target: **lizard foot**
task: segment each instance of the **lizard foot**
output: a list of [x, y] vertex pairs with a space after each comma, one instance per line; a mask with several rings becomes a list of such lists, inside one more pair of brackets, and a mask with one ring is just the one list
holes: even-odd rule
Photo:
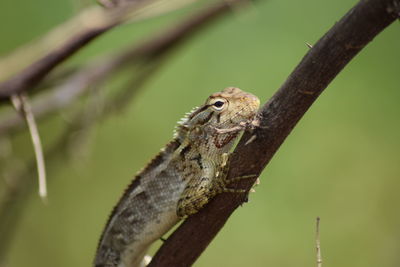
[[233, 133], [237, 133], [243, 130], [249, 129], [247, 130], [253, 130], [258, 127], [260, 126], [260, 121], [259, 119], [255, 119], [251, 121], [249, 121], [241, 122], [237, 125], [233, 127], [229, 128], [221, 128], [213, 127], [213, 128], [216, 132], [216, 133], [220, 134]]

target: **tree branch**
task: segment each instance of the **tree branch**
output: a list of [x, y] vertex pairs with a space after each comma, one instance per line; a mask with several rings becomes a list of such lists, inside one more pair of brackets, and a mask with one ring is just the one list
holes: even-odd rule
[[[69, 73], [68, 77], [63, 77], [64, 81], [56, 86], [50, 91], [36, 97], [32, 102], [32, 109], [35, 116], [38, 119], [52, 112], [63, 108], [70, 104], [89, 90], [89, 86], [94, 86], [109, 78], [111, 74], [127, 66], [131, 66], [135, 64], [153, 64], [161, 58], [186, 41], [219, 18], [230, 11], [231, 5], [248, 0], [234, 0], [229, 2], [225, 1], [219, 2], [201, 10], [185, 19], [172, 27], [168, 30], [164, 30], [144, 42], [137, 45], [135, 44], [114, 56], [110, 56], [100, 59], [97, 58], [86, 64], [86, 66], [75, 72]], [[0, 133], [11, 132], [23, 125], [23, 120], [14, 112], [8, 111], [0, 115]]]
[[[191, 2], [193, 0], [176, 0], [166, 3], [165, 0], [147, 0], [145, 1], [135, 1], [124, 4], [115, 8], [104, 10], [99, 7], [92, 7], [86, 10], [73, 19], [50, 34], [47, 46], [51, 47], [49, 52], [10, 78], [0, 83], [0, 102], [8, 100], [12, 95], [17, 94], [23, 91], [31, 90], [49, 74], [53, 69], [101, 34], [122, 23], [132, 18], [138, 19], [165, 12]], [[63, 39], [60, 44], [59, 38]], [[71, 36], [66, 39], [65, 36]]]
[[[400, 0], [365, 0], [360, 2], [353, 8], [320, 39], [309, 51], [282, 86], [268, 102], [260, 109], [261, 126], [251, 133], [245, 133], [234, 152], [228, 177], [238, 177], [250, 174], [260, 174], [288, 135], [308, 109], [333, 79], [350, 61], [363, 48], [379, 33], [400, 16]], [[217, 196], [200, 212], [190, 217], [172, 234], [155, 255], [149, 267], [174, 266], [191, 266], [200, 255], [223, 226], [234, 210], [247, 199], [241, 195], [224, 193]], [[255, 180], [249, 181], [241, 181], [235, 185], [241, 188], [250, 189]], [[246, 143], [251, 137], [253, 141]]]

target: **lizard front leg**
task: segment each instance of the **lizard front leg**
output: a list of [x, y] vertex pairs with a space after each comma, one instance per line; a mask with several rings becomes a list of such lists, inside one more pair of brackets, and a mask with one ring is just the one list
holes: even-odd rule
[[218, 188], [214, 187], [211, 178], [206, 176], [203, 176], [196, 179], [191, 179], [186, 186], [178, 202], [177, 207], [177, 214], [179, 217], [184, 218], [188, 216], [196, 213], [215, 196], [219, 192]]
[[229, 156], [227, 153], [223, 153], [220, 157], [221, 163], [216, 165], [213, 161], [202, 161], [202, 172], [197, 175], [190, 178], [183, 191], [177, 205], [177, 215], [180, 217], [186, 217], [198, 212], [201, 208], [211, 200], [215, 195], [224, 191], [224, 177], [227, 173], [228, 168]]
[[183, 218], [196, 213], [216, 195], [223, 192], [236, 193], [246, 193], [248, 190], [240, 189], [228, 188], [228, 185], [233, 182], [244, 179], [252, 178], [256, 175], [248, 175], [226, 180], [229, 168], [229, 153], [222, 153], [222, 161], [221, 165], [217, 167], [212, 177], [208, 177], [204, 174], [201, 178], [195, 177], [189, 180], [179, 199], [177, 207], [177, 215], [182, 218]]

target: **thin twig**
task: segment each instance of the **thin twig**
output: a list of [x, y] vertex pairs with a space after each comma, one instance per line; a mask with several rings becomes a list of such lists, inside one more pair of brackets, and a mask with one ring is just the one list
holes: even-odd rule
[[24, 93], [19, 93], [21, 94], [11, 96], [11, 100], [15, 108], [24, 118], [28, 126], [34, 149], [37, 166], [39, 186], [39, 195], [45, 203], [47, 199], [47, 186], [46, 179], [45, 162], [43, 154], [43, 150], [40, 138], [38, 129], [27, 95]]
[[320, 248], [320, 217], [317, 217], [316, 220], [316, 253], [317, 263], [317, 267], [322, 267], [321, 246]]

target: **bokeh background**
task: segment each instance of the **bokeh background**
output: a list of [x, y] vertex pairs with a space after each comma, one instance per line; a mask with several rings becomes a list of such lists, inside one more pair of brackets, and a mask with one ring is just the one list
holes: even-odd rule
[[[340, 73], [300, 122], [261, 175], [261, 183], [250, 197], [250, 202], [237, 210], [223, 229], [194, 266], [315, 266], [315, 217], [321, 216], [321, 235], [323, 266], [349, 266], [356, 267], [375, 266], [400, 267], [400, 104], [400, 23], [395, 22], [377, 37]], [[18, 221], [16, 234], [9, 250], [8, 259], [3, 265], [9, 267], [90, 266], [101, 231], [113, 206], [134, 174], [170, 139], [176, 121], [194, 106], [201, 104], [208, 95], [227, 86], [236, 86], [256, 94], [264, 102], [276, 91], [307, 51], [306, 42], [313, 44], [357, 2], [324, 0], [280, 1], [257, 1], [249, 8], [225, 17], [174, 52], [160, 69], [124, 110], [95, 125], [89, 134], [89, 142], [68, 157], [48, 165], [49, 185], [49, 204], [44, 206], [35, 192], [29, 194], [23, 214]], [[17, 47], [41, 35], [74, 15], [84, 3], [70, 0], [46, 0], [24, 1], [0, 0], [0, 54], [4, 56]], [[100, 54], [112, 53], [132, 42], [141, 40], [185, 16], [190, 10], [186, 9], [156, 18], [118, 27], [100, 38], [84, 49], [69, 62], [84, 62]], [[65, 125], [64, 110], [39, 124], [44, 144], [50, 143]], [[11, 144], [14, 158], [28, 159], [33, 154], [29, 137], [25, 130], [13, 134]], [[1, 158], [3, 177], [10, 159]], [[36, 180], [36, 173], [31, 173], [30, 179]], [[1, 178], [0, 186], [4, 189], [5, 183]], [[114, 82], [105, 86], [116, 86]]]

